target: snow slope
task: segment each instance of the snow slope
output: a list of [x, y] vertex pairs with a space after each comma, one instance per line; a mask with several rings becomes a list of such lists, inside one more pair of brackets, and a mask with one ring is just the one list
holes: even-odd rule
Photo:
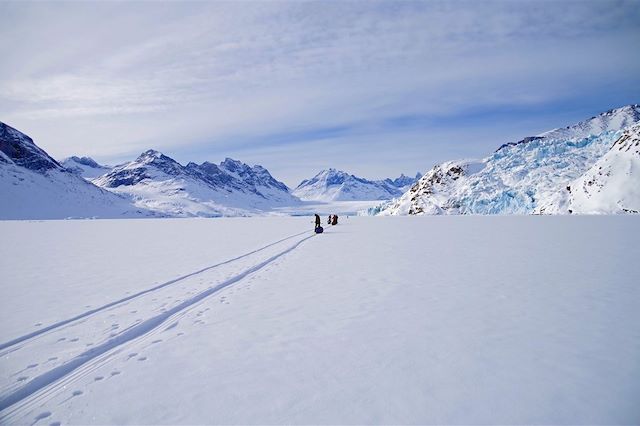
[[372, 181], [354, 176], [342, 171], [331, 168], [330, 169], [321, 171], [311, 179], [302, 181], [293, 191], [293, 194], [303, 200], [328, 202], [335, 201], [350, 201], [381, 200], [393, 198], [402, 194], [401, 190], [397, 187], [393, 181]]
[[76, 175], [68, 171], [35, 144], [32, 139], [12, 127], [0, 122], [0, 201], [0, 219], [62, 219], [70, 217], [93, 217], [108, 218], [149, 216], [153, 213], [135, 207], [126, 199], [99, 188]]
[[636, 424], [640, 418], [637, 396], [640, 392], [640, 288], [637, 284], [640, 222], [636, 216], [544, 217], [424, 217], [351, 218], [315, 236], [308, 218], [243, 218], [127, 221], [0, 222], [0, 268], [3, 272], [0, 303], [0, 422], [4, 424], [420, 424]]
[[588, 171], [569, 186], [570, 194], [569, 208], [572, 213], [620, 213], [627, 212], [640, 213], [640, 125], [635, 125], [626, 130], [606, 154], [597, 161]]
[[[631, 105], [609, 111], [577, 124], [524, 139], [516, 143], [504, 144], [490, 156], [481, 160], [463, 160], [446, 162], [436, 166], [428, 172], [408, 191], [399, 198], [369, 210], [372, 214], [391, 215], [418, 214], [524, 214], [539, 213], [564, 214], [569, 213], [569, 195], [566, 189], [573, 181], [581, 176], [606, 154], [625, 128], [640, 121], [640, 105]], [[637, 175], [625, 175], [629, 185], [637, 187], [640, 183]], [[616, 213], [619, 209], [607, 212]]]
[[112, 167], [101, 165], [96, 162], [91, 157], [81, 157], [73, 156], [62, 160], [61, 165], [68, 170], [86, 179], [92, 179], [107, 173], [112, 169]]
[[137, 206], [171, 216], [185, 217], [194, 216], [214, 217], [223, 216], [244, 216], [261, 214], [278, 206], [295, 205], [300, 201], [290, 194], [286, 185], [274, 179], [267, 170], [258, 165], [251, 167], [238, 161], [227, 159], [219, 165], [206, 162], [199, 165], [194, 163], [183, 166], [171, 158], [155, 150], [148, 150], [140, 155], [136, 160], [116, 167], [108, 173], [93, 180], [94, 183], [108, 190], [131, 197]]

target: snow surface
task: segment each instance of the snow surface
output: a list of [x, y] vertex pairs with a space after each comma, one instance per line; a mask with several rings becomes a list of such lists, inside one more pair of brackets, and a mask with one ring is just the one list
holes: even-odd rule
[[564, 216], [436, 217], [352, 217], [316, 236], [309, 217], [18, 222], [0, 222], [0, 267], [2, 271], [0, 307], [0, 422], [4, 424], [309, 424], [418, 423], [477, 424], [637, 424], [640, 420], [640, 353], [639, 218], [635, 216]]

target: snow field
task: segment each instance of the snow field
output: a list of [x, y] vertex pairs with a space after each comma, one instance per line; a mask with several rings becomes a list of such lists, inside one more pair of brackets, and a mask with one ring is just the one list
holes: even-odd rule
[[[637, 237], [640, 223], [636, 217], [462, 217], [424, 217], [347, 218], [315, 237], [310, 218], [274, 218], [41, 222], [0, 222], [2, 272], [2, 345], [22, 336], [25, 340], [0, 349], [0, 422], [48, 424], [339, 423], [637, 423], [640, 413], [636, 403], [640, 390], [640, 297]], [[46, 332], [28, 336], [57, 323], [62, 323]]]

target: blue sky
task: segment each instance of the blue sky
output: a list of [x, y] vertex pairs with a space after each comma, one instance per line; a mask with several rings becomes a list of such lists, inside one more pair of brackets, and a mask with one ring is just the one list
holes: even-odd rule
[[221, 161], [227, 156], [264, 165], [279, 179], [292, 186], [323, 168], [334, 167], [371, 179], [425, 171], [443, 160], [485, 156], [500, 144], [585, 119], [604, 110], [640, 101], [640, 3], [636, 1], [518, 1], [506, 2], [364, 1], [304, 2], [266, 1], [258, 2], [0, 2], [0, 119], [32, 136], [52, 156], [87, 155], [111, 164], [130, 159], [148, 148], [155, 148], [182, 162]]

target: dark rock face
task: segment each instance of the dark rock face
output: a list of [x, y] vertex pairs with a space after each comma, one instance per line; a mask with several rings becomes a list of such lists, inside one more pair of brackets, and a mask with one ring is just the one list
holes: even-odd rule
[[505, 148], [525, 143], [528, 143], [537, 140], [544, 139], [544, 137], [538, 136], [529, 136], [531, 137], [526, 137], [523, 139], [517, 142], [511, 142], [503, 144], [494, 152], [497, 152]]
[[19, 166], [41, 173], [54, 169], [64, 170], [57, 161], [52, 158], [43, 150], [36, 145], [31, 138], [17, 130], [9, 126], [4, 123], [0, 122], [0, 150], [14, 163]]

